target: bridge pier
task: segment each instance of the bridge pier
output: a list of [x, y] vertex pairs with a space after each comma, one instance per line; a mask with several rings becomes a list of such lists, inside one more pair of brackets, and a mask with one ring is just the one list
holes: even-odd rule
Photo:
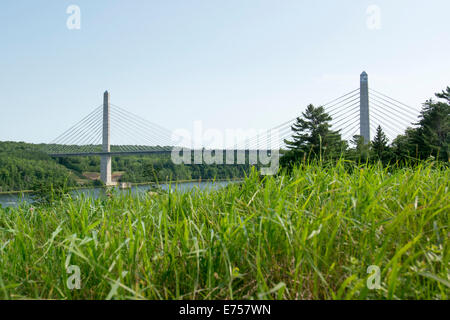
[[370, 129], [369, 108], [369, 104], [368, 81], [368, 76], [366, 72], [363, 72], [360, 76], [360, 134], [364, 139], [364, 144], [368, 144], [370, 141]]
[[101, 160], [100, 177], [101, 181], [106, 185], [112, 185], [111, 164], [111, 156], [107, 155], [109, 156], [101, 156]]
[[[103, 142], [102, 147], [102, 151], [108, 153], [111, 151], [110, 148], [110, 97], [108, 91], [105, 91], [104, 95], [103, 104], [103, 131], [102, 140]], [[112, 185], [111, 162], [111, 155], [101, 155], [100, 172], [100, 178], [102, 182], [106, 185]]]

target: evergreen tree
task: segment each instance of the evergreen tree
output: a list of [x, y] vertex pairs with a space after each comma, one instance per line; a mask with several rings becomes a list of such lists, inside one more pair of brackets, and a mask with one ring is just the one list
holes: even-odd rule
[[331, 126], [330, 122], [332, 119], [325, 111], [323, 107], [314, 107], [311, 103], [302, 114], [302, 117], [298, 117], [291, 128], [293, 132], [292, 140], [284, 140], [289, 149], [297, 154], [306, 154], [318, 157], [321, 156], [334, 156], [338, 154], [346, 148], [346, 143], [341, 140], [341, 136], [339, 132], [331, 130]]
[[379, 125], [376, 130], [376, 134], [371, 144], [371, 150], [373, 155], [375, 159], [380, 160], [384, 163], [388, 161], [389, 155], [389, 150], [388, 141], [389, 141], [382, 129], [380, 125]]
[[436, 96], [437, 97], [439, 98], [447, 101], [447, 103], [450, 103], [450, 87], [447, 87], [445, 91], [444, 89], [441, 93], [437, 93]]
[[392, 155], [396, 162], [397, 161], [411, 163], [412, 160], [417, 159], [418, 153], [417, 146], [412, 143], [412, 137], [415, 133], [416, 129], [408, 127], [403, 135], [398, 135], [393, 141], [391, 145]]
[[417, 129], [415, 129], [411, 136], [411, 141], [413, 145], [417, 150], [417, 154], [421, 159], [425, 159], [431, 156], [436, 157], [443, 161], [449, 161], [450, 127], [450, 87], [447, 87], [446, 91], [436, 94], [436, 97], [445, 101], [435, 101], [431, 99], [425, 103], [421, 112]]

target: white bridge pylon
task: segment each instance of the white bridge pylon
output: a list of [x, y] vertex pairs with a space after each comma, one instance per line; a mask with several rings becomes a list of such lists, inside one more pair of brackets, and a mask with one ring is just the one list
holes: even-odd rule
[[112, 159], [111, 155], [109, 154], [111, 150], [110, 139], [110, 96], [108, 91], [104, 91], [103, 102], [103, 119], [102, 142], [102, 151], [107, 154], [101, 156], [100, 171], [100, 178], [103, 183], [108, 186], [113, 184], [112, 181], [111, 163]]

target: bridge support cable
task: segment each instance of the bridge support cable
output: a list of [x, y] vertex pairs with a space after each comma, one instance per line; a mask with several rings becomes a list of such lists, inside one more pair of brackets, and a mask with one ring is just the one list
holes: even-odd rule
[[371, 105], [373, 110], [379, 112], [377, 113], [383, 114], [388, 117], [394, 121], [395, 121], [397, 127], [403, 127], [406, 129], [407, 127], [411, 127], [415, 124], [413, 119], [408, 120], [398, 117], [394, 112], [389, 110], [386, 108], [381, 106], [376, 103], [372, 103]]
[[402, 134], [403, 132], [399, 129], [396, 128], [396, 125], [385, 117], [372, 110], [372, 114], [371, 114], [373, 117], [389, 136], [391, 140], [396, 138], [396, 136]]
[[388, 121], [386, 121], [386, 119], [380, 116], [375, 113], [372, 114], [377, 123], [375, 124], [377, 128], [378, 125], [380, 125], [383, 129], [389, 136], [389, 138], [395, 139], [398, 135], [404, 134], [403, 133], [400, 129], [396, 129], [395, 126], [392, 125], [392, 123], [388, 123]]
[[352, 108], [357, 105], [359, 105], [359, 98], [357, 99], [355, 99], [349, 102], [348, 104], [342, 105], [342, 108], [338, 109], [337, 110], [333, 112], [328, 112], [325, 108], [325, 112], [329, 115], [334, 119], [335, 119], [341, 115], [346, 112], [351, 108]]
[[[278, 131], [274, 133], [272, 132], [268, 134], [264, 135], [258, 135], [257, 138], [253, 138], [252, 140], [245, 144], [243, 148], [237, 147], [234, 148], [239, 149], [262, 149], [266, 150], [268, 149], [275, 148], [276, 149], [282, 146], [282, 141], [278, 141], [283, 134], [290, 131], [290, 128], [286, 128], [286, 129]], [[274, 139], [276, 138], [277, 140]]]
[[357, 94], [351, 97], [352, 99], [345, 102], [339, 104], [332, 108], [324, 107], [325, 111], [331, 116], [341, 113], [344, 109], [345, 110], [347, 105], [353, 104], [360, 101], [359, 94], [358, 92]]
[[348, 137], [350, 138], [346, 139], [349, 142], [351, 142], [355, 136], [359, 135], [359, 130], [360, 132], [359, 124], [353, 132], [352, 130], [352, 134]]
[[112, 113], [119, 117], [117, 123], [121, 123], [128, 126], [126, 130], [133, 132], [136, 132], [136, 138], [143, 137], [141, 136], [147, 135], [150, 137], [154, 137], [161, 140], [154, 140], [154, 138], [150, 138], [153, 144], [170, 144], [170, 139], [163, 133], [159, 132], [154, 129], [136, 122], [133, 120], [115, 111]]
[[[262, 134], [259, 134], [252, 138], [246, 140], [242, 143], [237, 145], [243, 145], [245, 149], [253, 149], [261, 147], [261, 144], [266, 144], [270, 142], [269, 136], [271, 132], [277, 132], [279, 137], [283, 138], [278, 143], [279, 148], [285, 147], [284, 140], [290, 137], [292, 131], [292, 127], [295, 122], [298, 118], [297, 117], [269, 130]], [[359, 88], [358, 88], [345, 94], [322, 105], [321, 105], [329, 115], [333, 117], [341, 111], [345, 109], [351, 108], [359, 104]], [[345, 111], [344, 115], [340, 114], [339, 118], [345, 116], [349, 111], [350, 113], [354, 110]]]
[[348, 124], [351, 123], [359, 118], [359, 113], [355, 113], [354, 112], [353, 117], [347, 117], [339, 121], [339, 125], [335, 124], [336, 125], [332, 126], [333, 130], [341, 130], [347, 128]]
[[343, 140], [349, 140], [354, 137], [352, 136], [354, 135], [349, 136], [349, 133], [354, 131], [357, 127], [358, 129], [360, 125], [359, 120], [359, 113], [357, 116], [351, 119], [346, 122], [346, 127], [341, 128], [338, 132], [340, 133], [342, 141]]
[[250, 146], [255, 145], [260, 139], [261, 141], [261, 136], [268, 136], [272, 134], [273, 132], [277, 133], [284, 130], [284, 129], [289, 128], [291, 127], [296, 118], [295, 118], [266, 131], [257, 134], [257, 135], [247, 139], [240, 142], [235, 145], [235, 149], [249, 149]]
[[98, 118], [101, 112], [101, 107], [98, 107], [88, 115], [84, 118], [78, 122], [55, 139], [50, 142], [50, 146], [49, 151], [52, 152], [56, 152], [69, 142], [73, 140], [74, 137], [80, 132], [84, 131], [89, 124], [97, 118]]
[[98, 119], [100, 115], [100, 113], [97, 114], [97, 115], [81, 126], [77, 128], [74, 132], [57, 142], [61, 145], [69, 147], [70, 148], [74, 148], [75, 145], [79, 145], [81, 143], [79, 143], [92, 128], [97, 122], [101, 122], [101, 119]]
[[373, 133], [374, 138], [375, 137], [378, 126], [379, 125], [380, 125], [388, 140], [388, 142], [392, 142], [399, 134], [396, 132], [390, 130], [392, 129], [387, 128], [380, 123], [381, 124], [373, 123], [375, 124], [371, 124], [371, 129]]
[[[335, 124], [339, 122], [343, 119], [348, 118], [348, 116], [353, 114], [358, 113], [359, 115], [359, 102], [356, 103], [348, 107], [349, 108], [337, 116], [336, 117], [332, 117], [331, 123], [335, 123]], [[355, 108], [356, 107], [358, 108]]]
[[[397, 134], [389, 132], [389, 129], [387, 129], [380, 124], [380, 125], [388, 140], [388, 143], [394, 140], [397, 135]], [[374, 138], [377, 132], [378, 124], [371, 124], [371, 130], [373, 133]]]
[[92, 132], [92, 127], [95, 127], [98, 122], [102, 120], [100, 119], [101, 113], [101, 106], [95, 110], [93, 112], [57, 138], [50, 143], [54, 146], [51, 146], [49, 151], [52, 153], [65, 152], [68, 150], [73, 150], [79, 143], [81, 134], [81, 139], [85, 138], [86, 134]]
[[403, 125], [402, 124], [400, 120], [393, 118], [391, 113], [388, 113], [376, 108], [372, 108], [371, 110], [371, 114], [377, 115], [380, 118], [387, 123], [401, 132], [400, 128], [399, 130], [398, 128]]
[[102, 138], [102, 134], [103, 128], [99, 130], [97, 140], [94, 141], [93, 144], [97, 150], [98, 147], [100, 149], [102, 145], [103, 140]]
[[[286, 146], [284, 141], [292, 136], [292, 127], [298, 118], [298, 117], [290, 120], [261, 134], [259, 134], [249, 139], [242, 141], [244, 142], [235, 146], [236, 150], [238, 145], [244, 145], [243, 149], [259, 149], [264, 143], [267, 149], [267, 144], [271, 142], [271, 133], [276, 132], [278, 136], [278, 147], [282, 148]], [[359, 104], [359, 88], [358, 88], [345, 94], [322, 105], [321, 105], [325, 110], [334, 120], [344, 118], [356, 110], [351, 109]], [[340, 113], [344, 110], [344, 114]], [[339, 115], [338, 118], [334, 116]]]
[[264, 134], [267, 135], [275, 131], [275, 132], [279, 132], [287, 128], [291, 128], [292, 124], [296, 121], [297, 118], [294, 118], [279, 125], [262, 133], [257, 134], [257, 135], [242, 141], [239, 143], [235, 145], [235, 149], [247, 149], [257, 141], [260, 140], [260, 136]]
[[135, 132], [137, 136], [141, 136], [144, 133], [150, 136], [155, 136], [159, 139], [165, 143], [170, 142], [170, 138], [166, 133], [157, 131], [149, 126], [140, 123], [135, 120], [127, 115], [123, 114], [122, 112], [118, 111], [113, 108], [112, 112], [116, 118], [116, 123], [122, 123], [128, 126], [127, 130], [131, 132]]
[[399, 110], [398, 109], [395, 105], [383, 102], [371, 95], [370, 97], [371, 99], [371, 103], [379, 108], [385, 109], [383, 110], [390, 113], [393, 113], [397, 119], [399, 119], [409, 124], [411, 124], [416, 118], [417, 115], [413, 113]]
[[262, 149], [267, 150], [273, 148], [277, 149], [282, 146], [282, 142], [273, 140], [274, 139], [280, 140], [280, 133], [283, 133], [288, 130], [290, 131], [293, 123], [296, 119], [291, 120], [262, 133], [260, 133], [253, 137], [243, 141], [243, 143], [235, 145], [235, 149], [244, 149], [251, 150]]
[[286, 146], [285, 143], [285, 137], [287, 136], [291, 136], [292, 134], [292, 128], [290, 127], [286, 127], [276, 132], [278, 133], [276, 135], [277, 140], [273, 142], [273, 138], [276, 138], [271, 136], [267, 137], [261, 141], [260, 141], [258, 145], [250, 147], [253, 149], [266, 149], [269, 144], [271, 148], [280, 149], [284, 148]]
[[102, 124], [102, 119], [100, 116], [99, 119], [97, 119], [92, 123], [89, 126], [83, 133], [83, 135], [76, 141], [76, 145], [80, 147], [82, 151], [84, 151], [88, 152], [96, 149], [96, 148], [93, 144], [93, 142], [98, 140], [102, 136], [101, 131], [103, 123]]
[[[144, 147], [139, 145], [131, 144], [121, 144], [115, 143], [117, 144], [112, 145], [121, 151], [129, 152], [144, 151], [151, 149], [148, 146]], [[132, 135], [128, 132], [128, 129], [117, 123], [114, 123], [116, 124], [112, 126], [114, 130], [120, 131], [121, 134], [126, 137], [130, 138], [130, 141], [136, 141], [136, 137]], [[153, 141], [149, 141], [149, 145], [153, 149], [160, 150], [163, 148], [159, 147], [153, 147], [154, 143]], [[140, 137], [144, 139], [148, 139], [144, 137]]]
[[91, 126], [93, 122], [94, 123], [99, 120], [100, 111], [94, 115], [90, 118], [76, 127], [75, 127], [73, 131], [69, 133], [60, 139], [55, 141], [54, 142], [58, 144], [66, 145], [70, 145], [72, 141], [76, 141], [77, 140], [80, 133], [83, 133], [89, 130], [89, 126]]
[[[339, 104], [339, 103], [348, 99], [348, 96], [355, 93], [356, 92], [360, 90], [358, 87], [357, 89], [353, 90], [346, 94], [341, 96], [341, 97], [335, 99], [331, 101], [321, 105], [323, 106], [322, 107], [328, 107], [330, 108], [334, 106], [332, 105], [331, 107], [330, 105], [336, 102], [337, 102], [337, 103], [333, 105], [335, 105]], [[339, 102], [336, 101], [342, 100]], [[347, 99], [342, 99], [345, 98]]]
[[92, 143], [102, 137], [102, 121], [100, 120], [94, 125], [93, 125], [91, 129], [91, 133], [86, 134], [86, 137], [82, 140], [78, 140], [80, 141], [76, 143], [81, 147], [81, 150], [85, 152], [89, 152], [96, 149], [97, 147]]
[[[391, 142], [396, 139], [396, 138], [399, 134], [395, 131], [393, 131], [390, 129], [382, 125], [380, 125], [388, 140], [388, 142]], [[374, 137], [375, 137], [378, 125], [379, 124], [375, 124], [371, 126], [371, 130], [373, 131]]]
[[[147, 145], [149, 143], [148, 147], [161, 150], [164, 149], [158, 144], [166, 145], [170, 145], [170, 141], [165, 137], [163, 141], [159, 140], [160, 141], [153, 139], [154, 134], [148, 132], [148, 128], [143, 127], [135, 124], [113, 109], [112, 110], [112, 126], [117, 128], [125, 135], [129, 138], [131, 138], [132, 143], [128, 143], [128, 145], [135, 145], [135, 142], [144, 140]], [[118, 143], [115, 144], [126, 145], [123, 143]], [[138, 148], [139, 150], [143, 150], [143, 148]], [[135, 134], [131, 133], [135, 131]]]
[[[377, 96], [381, 99], [383, 99], [385, 98], [390, 100], [390, 102], [391, 103], [395, 105], [399, 108], [403, 109], [405, 112], [409, 113], [412, 111], [418, 113], [421, 111], [411, 106], [409, 106], [403, 103], [380, 92], [373, 89], [369, 89], [369, 91], [371, 91], [373, 95]], [[389, 102], [388, 100], [384, 100], [388, 102]]]
[[359, 135], [360, 125], [358, 118], [352, 125], [342, 131], [341, 134], [342, 140], [345, 140], [350, 141], [355, 135]]
[[146, 128], [150, 130], [155, 134], [162, 138], [164, 138], [170, 141], [172, 140], [172, 136], [173, 136], [171, 131], [157, 124], [151, 122], [147, 120], [144, 120], [136, 115], [130, 112], [128, 112], [124, 109], [116, 105], [112, 104], [111, 104], [118, 112], [130, 121], [141, 127]]
[[[114, 123], [113, 118], [112, 116], [111, 118], [111, 126], [113, 134], [113, 136], [118, 135], [116, 134], [120, 132], [120, 134], [125, 136], [130, 137], [129, 134], [125, 128], [124, 130], [120, 124]], [[136, 151], [134, 147], [133, 149], [130, 145], [123, 145], [119, 144], [116, 140], [116, 142], [110, 146], [112, 151], [116, 148], [120, 150], [120, 151], [131, 152]], [[134, 141], [132, 136], [130, 141]]]
[[384, 115], [393, 121], [395, 121], [397, 127], [400, 126], [407, 128], [408, 127], [413, 126], [413, 121], [411, 120], [409, 121], [396, 116], [393, 112], [381, 106], [376, 103], [372, 103], [372, 110], [370, 111], [375, 111], [379, 113]]
[[[273, 140], [276, 137], [272, 137], [272, 133], [268, 134], [270, 135], [259, 135], [258, 138], [251, 143], [246, 143], [244, 147], [235, 146], [234, 149], [239, 150], [266, 150], [279, 149], [281, 145], [282, 144], [278, 141]], [[277, 133], [276, 136], [277, 140], [279, 140], [281, 134]]]
[[376, 104], [371, 104], [376, 108], [372, 108], [371, 112], [379, 116], [380, 117], [395, 128], [401, 132], [403, 132], [397, 128], [399, 128], [399, 126], [404, 126], [405, 128], [412, 125], [405, 120], [399, 119], [398, 118], [394, 120], [392, 113], [393, 112], [386, 111], [385, 109], [381, 108]]
[[65, 145], [72, 146], [72, 148], [77, 149], [85, 150], [85, 144], [86, 142], [89, 138], [93, 131], [95, 131], [97, 126], [101, 125], [101, 119], [97, 119], [93, 118], [90, 122], [86, 124], [86, 127], [80, 128], [80, 130], [79, 131], [74, 133], [68, 140], [62, 142], [64, 146]]
[[142, 144], [138, 144], [134, 142], [126, 143], [122, 140], [120, 142], [115, 140], [114, 146], [119, 149], [129, 151], [141, 151], [153, 149], [156, 150], [163, 150], [163, 147], [158, 146], [159, 142], [153, 142], [155, 141], [150, 139], [145, 135], [141, 135], [138, 140], [136, 137], [129, 133], [129, 129], [120, 124], [116, 123], [112, 125], [114, 132], [113, 137], [117, 136], [118, 132], [116, 130], [121, 132], [121, 137], [129, 138], [129, 141], [135, 141], [146, 142], [144, 147]]
[[[122, 130], [128, 133], [127, 137], [131, 137], [132, 143], [119, 143], [122, 144], [130, 144], [135, 145], [137, 150], [168, 150], [169, 146], [173, 145], [171, 139], [164, 133], [156, 132], [156, 129], [145, 126], [131, 119], [116, 111], [113, 111], [113, 126], [117, 126], [122, 128]], [[141, 145], [139, 147], [136, 145]]]
[[[358, 109], [360, 108], [354, 109], [350, 111], [352, 111], [351, 113], [347, 113], [344, 117], [339, 117], [337, 121], [332, 121], [331, 124], [331, 128], [332, 130], [340, 132], [343, 139], [345, 135], [341, 134], [344, 130], [348, 129], [349, 124], [353, 123], [354, 121], [358, 121], [360, 115]], [[359, 102], [357, 105], [359, 106]]]
[[354, 131], [359, 129], [359, 124], [360, 126], [359, 120], [357, 117], [356, 119], [352, 119], [354, 120], [345, 128], [340, 131], [341, 136], [343, 140], [348, 140], [354, 137], [352, 136], [354, 135], [349, 136], [349, 133], [353, 133]]
[[98, 106], [98, 107], [94, 109], [94, 110], [81, 120], [64, 132], [59, 136], [50, 142], [52, 143], [56, 142], [62, 139], [66, 136], [72, 132], [78, 127], [86, 121], [100, 112], [102, 106]]
[[410, 106], [409, 106], [378, 91], [373, 89], [369, 89], [369, 96], [371, 108], [370, 112], [380, 125], [383, 124], [382, 128], [387, 134], [391, 141], [399, 135], [404, 133], [401, 128], [407, 128], [415, 125], [415, 122], [421, 111]]
[[284, 139], [289, 133], [291, 131], [290, 128], [285, 128], [284, 130], [278, 131], [274, 135], [272, 132], [267, 135], [259, 135], [258, 140], [253, 142], [252, 144], [248, 144], [242, 149], [253, 150], [278, 150], [284, 147]]

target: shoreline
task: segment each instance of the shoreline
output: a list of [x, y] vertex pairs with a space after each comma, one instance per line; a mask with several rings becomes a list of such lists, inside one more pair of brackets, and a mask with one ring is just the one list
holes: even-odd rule
[[[114, 186], [97, 186], [81, 187], [77, 187], [69, 188], [69, 192], [70, 191], [89, 189], [103, 189], [114, 188], [127, 189], [138, 186], [153, 185], [157, 186], [163, 184], [168, 185], [184, 183], [192, 183], [199, 182], [197, 183], [206, 182], [236, 182], [243, 181], [245, 178], [234, 178], [230, 179], [206, 179], [184, 180], [177, 180], [169, 181], [162, 183], [151, 182], [133, 183], [126, 183], [131, 187], [121, 188], [118, 185]], [[0, 196], [3, 195], [11, 195], [30, 194], [34, 192], [33, 190], [24, 190], [22, 191], [12, 191], [0, 192]]]

